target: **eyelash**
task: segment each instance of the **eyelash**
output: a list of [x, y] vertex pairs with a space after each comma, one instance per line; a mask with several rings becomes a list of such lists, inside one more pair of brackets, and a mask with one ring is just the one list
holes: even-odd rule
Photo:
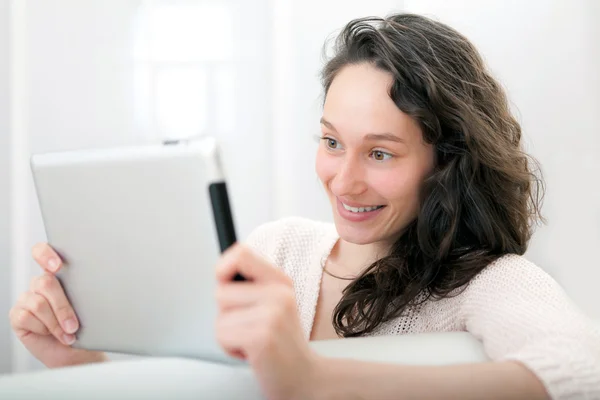
[[[329, 146], [330, 141], [331, 142], [335, 142], [335, 144], [339, 144], [340, 143], [336, 140], [326, 136], [322, 136], [320, 139], [326, 142], [326, 146], [328, 150], [336, 150], [335, 146], [334, 148], [333, 148]], [[371, 150], [371, 155], [375, 154], [375, 153], [384, 155], [389, 157], [386, 159], [379, 160], [375, 159], [375, 161], [382, 162], [392, 158], [394, 156], [389, 153], [383, 151], [377, 150], [373, 150], [372, 152]]]

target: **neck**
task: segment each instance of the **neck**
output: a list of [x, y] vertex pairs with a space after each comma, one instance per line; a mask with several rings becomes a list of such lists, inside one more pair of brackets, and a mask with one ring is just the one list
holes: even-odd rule
[[329, 262], [329, 272], [346, 277], [356, 277], [373, 263], [388, 254], [391, 245], [380, 243], [373, 243], [361, 245], [348, 242], [340, 238], [334, 247], [330, 255]]

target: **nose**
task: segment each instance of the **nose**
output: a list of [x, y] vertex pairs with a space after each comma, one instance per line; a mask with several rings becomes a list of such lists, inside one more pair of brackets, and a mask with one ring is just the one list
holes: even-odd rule
[[364, 178], [365, 173], [364, 169], [359, 160], [349, 154], [347, 154], [340, 162], [337, 172], [331, 182], [330, 187], [333, 194], [339, 197], [348, 196], [355, 196], [361, 194], [366, 191], [368, 186]]

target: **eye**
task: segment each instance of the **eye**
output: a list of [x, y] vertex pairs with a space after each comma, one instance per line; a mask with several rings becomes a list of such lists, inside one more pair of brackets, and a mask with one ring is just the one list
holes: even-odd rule
[[322, 141], [323, 139], [325, 142], [326, 147], [333, 150], [341, 148], [341, 147], [338, 141], [334, 139], [327, 137], [322, 137]]
[[391, 158], [393, 156], [390, 154], [382, 151], [376, 150], [371, 153], [371, 154], [373, 158], [377, 161], [384, 161]]

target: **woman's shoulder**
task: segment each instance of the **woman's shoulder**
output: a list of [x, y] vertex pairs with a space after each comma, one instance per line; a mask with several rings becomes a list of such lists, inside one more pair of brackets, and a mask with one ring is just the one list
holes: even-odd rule
[[488, 319], [495, 317], [501, 319], [508, 318], [516, 313], [536, 313], [538, 318], [545, 321], [552, 321], [556, 323], [574, 323], [582, 318], [586, 319], [581, 310], [554, 276], [526, 256], [514, 254], [507, 254], [493, 261], [469, 282], [461, 296], [462, 310], [472, 317]]
[[329, 246], [333, 244], [337, 237], [337, 233], [334, 224], [301, 217], [286, 217], [262, 224], [252, 231], [245, 242], [249, 246], [279, 267], [286, 269], [293, 265], [310, 263], [327, 251]]
[[562, 287], [552, 275], [526, 256], [515, 254], [504, 254], [488, 264], [466, 284], [456, 289], [448, 296], [432, 298], [422, 310], [428, 317], [437, 320], [442, 315], [449, 320], [439, 321], [445, 323], [451, 320], [463, 327], [467, 320], [496, 318], [505, 319], [516, 312], [530, 311], [540, 304], [555, 306], [561, 309], [572, 306], [570, 298]]
[[472, 280], [469, 286], [473, 286], [480, 289], [487, 289], [508, 287], [525, 289], [530, 288], [537, 290], [544, 289], [558, 290], [562, 292], [562, 289], [555, 279], [545, 270], [530, 259], [523, 255], [513, 254], [506, 254], [493, 261], [488, 265], [477, 275]]

